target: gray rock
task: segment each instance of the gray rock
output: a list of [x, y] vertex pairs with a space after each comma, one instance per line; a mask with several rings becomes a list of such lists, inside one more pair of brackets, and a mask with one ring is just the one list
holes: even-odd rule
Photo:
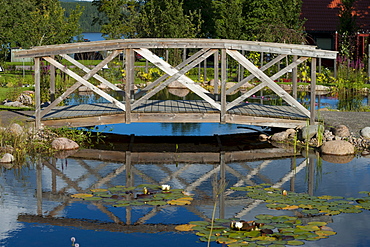
[[166, 87], [170, 88], [183, 89], [187, 89], [187, 87], [183, 85], [183, 84], [178, 81], [174, 81], [172, 82]]
[[324, 143], [320, 148], [321, 153], [325, 154], [334, 155], [345, 155], [354, 154], [355, 152], [355, 146], [347, 141], [341, 140], [336, 140], [334, 141], [329, 141]]
[[370, 127], [366, 127], [364, 128], [360, 131], [360, 135], [365, 139], [370, 139]]
[[332, 130], [332, 133], [337, 136], [342, 137], [349, 137], [351, 135], [348, 127], [344, 125], [337, 125], [339, 126], [335, 126]]
[[5, 153], [3, 157], [0, 159], [0, 163], [11, 163], [15, 160], [13, 155], [9, 153]]
[[14, 123], [10, 125], [8, 129], [10, 133], [12, 133], [16, 135], [22, 135], [24, 132], [23, 127], [16, 123]]
[[61, 137], [63, 138], [58, 138], [54, 140], [53, 141], [51, 145], [53, 149], [60, 150], [69, 150], [78, 149], [79, 147], [79, 145], [75, 142], [67, 138], [65, 138]]
[[296, 136], [297, 131], [294, 129], [287, 129], [286, 132], [288, 134], [288, 138], [294, 138], [295, 134]]
[[24, 105], [20, 102], [16, 101], [14, 102], [8, 102], [4, 104], [5, 106], [20, 107], [25, 107], [25, 105]]
[[17, 99], [17, 101], [23, 104], [24, 105], [33, 105], [33, 101], [31, 97], [31, 96], [25, 94], [21, 94]]
[[299, 133], [299, 140], [308, 141], [315, 136], [316, 136], [320, 129], [320, 132], [324, 133], [324, 126], [320, 125], [310, 125], [302, 128]]
[[279, 132], [272, 135], [271, 137], [271, 141], [277, 142], [281, 142], [287, 140], [289, 136], [289, 133], [285, 131], [281, 132]]

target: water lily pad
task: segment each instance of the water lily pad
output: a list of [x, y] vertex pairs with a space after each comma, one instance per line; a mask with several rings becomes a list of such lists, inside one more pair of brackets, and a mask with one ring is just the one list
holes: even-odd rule
[[236, 239], [240, 239], [244, 238], [244, 232], [240, 231], [236, 231], [238, 232], [233, 232], [228, 235], [229, 238]]
[[328, 224], [325, 222], [321, 222], [311, 221], [313, 222], [309, 222], [306, 224], [311, 225], [320, 226], [324, 226]]
[[337, 233], [333, 231], [327, 231], [319, 230], [314, 232], [316, 233], [316, 234], [320, 236], [327, 236], [336, 235]]
[[108, 191], [114, 192], [123, 191], [123, 188], [121, 187], [111, 187], [107, 189], [109, 190]]
[[304, 245], [304, 242], [296, 240], [289, 240], [291, 241], [287, 241], [287, 245], [297, 246], [302, 245]]
[[194, 226], [195, 226], [197, 225], [189, 224], [184, 224], [182, 225], [176, 226], [175, 229], [179, 231], [192, 231]]
[[252, 231], [248, 232], [244, 232], [244, 236], [246, 237], [250, 237], [252, 238], [257, 237], [261, 235], [261, 232], [259, 231]]
[[107, 199], [103, 199], [103, 203], [104, 202], [108, 203], [117, 202], [117, 200], [112, 198], [105, 198]]
[[217, 239], [217, 237], [215, 236], [211, 236], [209, 237], [201, 237], [199, 240], [203, 242], [214, 241], [218, 240]]
[[73, 198], [78, 198], [82, 199], [90, 197], [93, 197], [93, 194], [81, 193], [77, 193], [79, 194], [74, 194], [70, 196]]
[[117, 204], [114, 204], [113, 207], [125, 207], [130, 206], [130, 203], [121, 203]]
[[96, 192], [105, 192], [109, 191], [106, 189], [98, 188], [96, 189], [92, 189], [89, 191]]
[[89, 201], [98, 201], [103, 199], [100, 197], [87, 197], [85, 198], [84, 199], [84, 200]]
[[203, 221], [192, 221], [190, 222], [189, 223], [189, 224], [193, 224], [199, 226], [206, 226], [210, 224], [209, 222]]
[[304, 226], [300, 225], [295, 226], [299, 229], [306, 231], [316, 231], [320, 230], [318, 226], [314, 225], [308, 225]]

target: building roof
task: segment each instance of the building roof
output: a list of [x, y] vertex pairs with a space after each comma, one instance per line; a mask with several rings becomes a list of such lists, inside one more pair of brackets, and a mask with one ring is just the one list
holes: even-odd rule
[[[301, 17], [306, 19], [305, 27], [307, 31], [326, 32], [334, 32], [338, 30], [339, 22], [339, 13], [341, 2], [341, 0], [303, 0]], [[370, 32], [370, 4], [369, 0], [357, 0], [354, 4], [354, 9], [353, 13], [357, 18], [357, 23], [361, 30], [366, 32]]]

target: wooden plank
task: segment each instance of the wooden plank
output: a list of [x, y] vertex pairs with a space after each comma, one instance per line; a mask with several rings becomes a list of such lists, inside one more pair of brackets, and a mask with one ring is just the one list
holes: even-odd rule
[[35, 69], [35, 120], [36, 118], [35, 127], [36, 129], [40, 129], [41, 127], [41, 99], [40, 82], [41, 78], [40, 69], [40, 59], [41, 58], [37, 57], [35, 59], [34, 57]]
[[125, 96], [125, 109], [126, 113], [125, 117], [125, 121], [128, 125], [131, 121], [131, 111], [133, 107], [131, 104], [131, 87], [134, 83], [134, 59], [135, 61], [134, 54], [135, 56], [134, 51], [133, 49], [126, 49], [125, 51], [126, 57], [126, 61], [125, 59], [126, 65], [126, 75]]
[[310, 117], [310, 124], [313, 125], [315, 121], [316, 117], [315, 107], [316, 99], [316, 67], [317, 63], [316, 58], [312, 58], [311, 65], [311, 83], [310, 88], [311, 86], [310, 94], [311, 92], [310, 98], [311, 96], [310, 103], [310, 108], [311, 112]]
[[227, 56], [226, 51], [227, 50], [223, 49], [221, 51], [221, 98], [220, 121], [221, 123], [225, 123], [225, 115], [227, 110], [226, 91], [227, 70]]
[[28, 50], [22, 50], [15, 52], [15, 57], [38, 57], [62, 54], [68, 54], [84, 52], [115, 50], [133, 48], [137, 49], [142, 48], [152, 49], [153, 48], [202, 48], [225, 49], [241, 50], [261, 52], [282, 54], [325, 58], [330, 59], [336, 59], [337, 53], [334, 51], [320, 50], [313, 46], [276, 43], [262, 42], [255, 41], [233, 40], [209, 39], [156, 39], [147, 38], [145, 39], [130, 39], [112, 40], [89, 42], [72, 43], [68, 44], [44, 46], [35, 47]]

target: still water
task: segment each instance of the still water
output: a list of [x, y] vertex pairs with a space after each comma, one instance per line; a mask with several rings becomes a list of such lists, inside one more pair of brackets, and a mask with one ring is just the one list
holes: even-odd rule
[[[216, 218], [231, 218], [236, 217], [247, 221], [254, 219], [255, 215], [263, 213], [275, 215], [294, 215], [294, 211], [268, 210], [263, 203], [258, 203], [242, 194], [231, 191], [229, 187], [252, 185], [267, 183], [275, 185], [282, 189], [319, 196], [326, 195], [361, 198], [360, 191], [370, 190], [370, 158], [356, 157], [344, 164], [320, 160], [314, 154], [306, 158], [300, 155], [292, 156], [286, 151], [272, 146], [262, 149], [224, 152], [193, 153], [134, 152], [93, 150], [82, 150], [70, 157], [63, 159], [35, 157], [21, 168], [9, 169], [3, 166], [0, 169], [0, 246], [71, 246], [71, 237], [75, 237], [80, 246], [207, 246], [207, 243], [200, 242], [194, 232], [179, 232], [168, 227], [157, 232], [158, 226], [171, 226], [197, 220], [208, 220], [212, 218], [213, 208], [216, 202]], [[183, 206], [142, 206], [114, 207], [109, 203], [84, 201], [71, 198], [71, 194], [86, 192], [96, 188], [107, 188], [118, 185], [132, 185], [149, 184], [167, 184], [176, 189], [180, 189], [193, 193], [195, 199], [191, 205]], [[326, 239], [306, 242], [305, 246], [368, 246], [370, 242], [370, 214], [367, 210], [357, 214], [343, 214], [327, 217], [328, 224], [337, 234]], [[219, 184], [223, 181], [227, 184], [220, 197], [216, 197], [220, 192]], [[223, 246], [213, 242], [210, 246]], [[126, 224], [133, 228], [125, 228]]]

